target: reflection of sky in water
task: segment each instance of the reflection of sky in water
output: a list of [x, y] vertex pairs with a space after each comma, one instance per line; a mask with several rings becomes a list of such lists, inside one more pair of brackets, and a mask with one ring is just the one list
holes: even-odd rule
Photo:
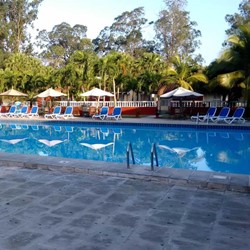
[[136, 164], [150, 166], [150, 153], [153, 142], [155, 143], [159, 160], [159, 167], [180, 168], [196, 170], [241, 173], [250, 174], [249, 162], [250, 158], [249, 150], [250, 132], [240, 130], [236, 131], [230, 130], [221, 130], [186, 128], [172, 128], [168, 127], [164, 128], [150, 127], [146, 128], [138, 127], [128, 127], [102, 126], [94, 127], [89, 125], [61, 126], [58, 122], [55, 126], [45, 125], [6, 124], [0, 125], [0, 152], [9, 152], [44, 156], [72, 158], [112, 162], [117, 162], [126, 164], [126, 150], [129, 142], [132, 143]]

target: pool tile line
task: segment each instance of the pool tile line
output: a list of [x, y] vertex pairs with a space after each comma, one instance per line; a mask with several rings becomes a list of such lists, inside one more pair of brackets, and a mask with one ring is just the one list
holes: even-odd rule
[[172, 128], [181, 127], [185, 128], [206, 129], [226, 129], [231, 130], [229, 129], [238, 130], [250, 130], [250, 124], [247, 122], [243, 124], [230, 124], [228, 125], [215, 123], [205, 124], [197, 124], [191, 121], [187, 120], [169, 120], [155, 119], [157, 118], [152, 119], [148, 118], [149, 119], [141, 119], [141, 122], [130, 120], [133, 118], [129, 118], [118, 121], [107, 121], [91, 120], [87, 118], [76, 117], [75, 119], [65, 120], [58, 120], [38, 118], [39, 119], [1, 119], [0, 124], [10, 123], [10, 120], [12, 123], [23, 124], [49, 125], [59, 124], [63, 125], [79, 125], [77, 126], [85, 125], [92, 126], [90, 125], [101, 126], [109, 126], [114, 127], [112, 126], [129, 127], [133, 126], [142, 127], [149, 127]]
[[191, 170], [182, 169], [160, 168], [156, 168], [155, 171], [151, 171], [150, 166], [147, 167], [132, 165], [130, 169], [127, 169], [126, 164], [101, 162], [72, 159], [68, 159], [56, 157], [30, 156], [11, 153], [0, 153], [0, 166], [9, 167], [17, 167], [31, 169], [38, 169], [48, 171], [52, 171], [60, 173], [70, 173], [95, 175], [119, 177], [124, 178], [139, 179], [147, 181], [165, 182], [171, 185], [175, 185], [190, 186], [205, 189], [214, 189], [223, 191], [250, 192], [250, 175], [232, 174]]

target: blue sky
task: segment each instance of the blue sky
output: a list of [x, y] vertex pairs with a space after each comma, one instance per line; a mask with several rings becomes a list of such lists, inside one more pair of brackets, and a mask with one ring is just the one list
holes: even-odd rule
[[[131, 11], [138, 7], [144, 7], [145, 11], [145, 17], [149, 20], [157, 20], [159, 11], [163, 9], [165, 5], [163, 0], [90, 0], [44, 0], [39, 8], [38, 20], [35, 23], [35, 28], [40, 30], [45, 29], [50, 32], [54, 26], [66, 21], [72, 26], [76, 24], [81, 24], [88, 27], [87, 37], [92, 39], [97, 37], [99, 33], [105, 26], [109, 26], [114, 22], [114, 18], [126, 11]], [[190, 12], [190, 19], [197, 22], [198, 26], [196, 28], [200, 30], [202, 34], [201, 40], [202, 44], [197, 53], [201, 53], [206, 62], [205, 65], [207, 65], [218, 56], [222, 48], [222, 44], [226, 37], [225, 32], [229, 27], [225, 20], [226, 14], [233, 14], [238, 11], [238, 7], [242, 0], [188, 0], [188, 4], [186, 10]]]

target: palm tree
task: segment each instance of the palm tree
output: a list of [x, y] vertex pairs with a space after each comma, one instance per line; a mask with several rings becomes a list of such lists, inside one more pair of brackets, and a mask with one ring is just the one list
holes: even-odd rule
[[208, 81], [207, 76], [198, 70], [197, 69], [196, 67], [191, 65], [191, 62], [189, 58], [182, 60], [179, 56], [175, 56], [171, 58], [170, 63], [165, 72], [165, 76], [164, 76], [163, 80], [166, 84], [170, 84], [175, 86], [176, 87], [180, 86], [187, 89], [193, 90], [192, 84], [196, 82], [200, 82], [207, 83]]
[[229, 88], [236, 86], [246, 89], [245, 93], [245, 97], [247, 101], [247, 106], [250, 106], [250, 21], [238, 26], [238, 29], [236, 30], [236, 34], [230, 36], [227, 40], [228, 46], [223, 52], [217, 62], [216, 68], [224, 72], [216, 77], [216, 80], [219, 85]]
[[158, 88], [158, 84], [162, 77], [162, 73], [166, 65], [163, 59], [160, 55], [152, 53], [144, 52], [141, 57], [136, 60], [134, 64], [134, 72], [133, 72], [137, 83], [136, 88], [137, 94], [141, 93], [142, 91], [149, 97], [151, 93], [152, 94], [157, 92]]
[[95, 76], [94, 67], [98, 60], [98, 57], [91, 51], [76, 51], [71, 56], [67, 64], [59, 70], [61, 86], [68, 91], [68, 95], [73, 97], [69, 99], [77, 99], [80, 93], [81, 92], [89, 90], [96, 82]]

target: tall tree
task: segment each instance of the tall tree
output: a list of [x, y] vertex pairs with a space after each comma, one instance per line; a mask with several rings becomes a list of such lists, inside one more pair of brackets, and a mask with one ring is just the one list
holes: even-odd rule
[[49, 32], [45, 30], [40, 31], [37, 38], [38, 40], [37, 46], [43, 51], [40, 53], [40, 57], [50, 65], [57, 68], [66, 64], [72, 54], [77, 50], [92, 50], [92, 44], [90, 40], [86, 38], [87, 27], [83, 25], [75, 25], [72, 27], [67, 23], [64, 22], [60, 24], [53, 27], [52, 31]]
[[95, 66], [98, 62], [98, 58], [96, 54], [92, 51], [79, 51], [79, 50], [72, 54], [67, 65], [59, 70], [60, 75], [61, 79], [61, 86], [68, 91], [68, 96], [71, 96], [73, 100], [78, 97], [79, 93], [90, 89], [97, 80], [95, 77], [95, 71], [94, 73]]
[[1, 26], [0, 37], [0, 46], [3, 51], [17, 53], [23, 51], [30, 51], [32, 47], [30, 43], [30, 36], [28, 33], [28, 27], [32, 26], [36, 18], [37, 20], [38, 8], [43, 0], [31, 0], [33, 1], [25, 0], [2, 0], [0, 4], [0, 22]]
[[242, 0], [242, 1], [239, 5], [239, 13], [231, 14], [226, 15], [225, 20], [229, 23], [230, 27], [227, 31], [226, 29], [226, 34], [229, 35], [235, 34], [236, 31], [237, 33], [238, 26], [243, 24], [249, 21], [250, 19], [250, 0]]
[[197, 24], [196, 22], [190, 21], [189, 12], [185, 11], [186, 0], [164, 0], [166, 5], [166, 9], [162, 10], [159, 14], [159, 19], [155, 23], [156, 39], [158, 43], [158, 49], [166, 59], [170, 59], [171, 57], [179, 55], [180, 57], [192, 55], [195, 51], [200, 46], [200, 42], [198, 39], [201, 35], [200, 31], [194, 28]]
[[162, 57], [158, 54], [144, 52], [140, 58], [136, 59], [134, 64], [133, 65], [133, 75], [136, 83], [135, 88], [131, 88], [137, 92], [137, 98], [139, 97], [139, 93], [144, 92], [150, 99], [150, 94], [155, 93], [157, 92], [159, 83], [162, 77], [163, 70], [166, 68], [166, 64]]
[[97, 38], [92, 41], [96, 47], [96, 51], [106, 53], [112, 50], [129, 53], [131, 55], [135, 55], [137, 50], [142, 48], [145, 41], [143, 40], [142, 29], [148, 20], [144, 18], [144, 7], [139, 7], [129, 12], [129, 11], [124, 12], [119, 16], [114, 19], [114, 23], [109, 27], [106, 27], [102, 30]]

